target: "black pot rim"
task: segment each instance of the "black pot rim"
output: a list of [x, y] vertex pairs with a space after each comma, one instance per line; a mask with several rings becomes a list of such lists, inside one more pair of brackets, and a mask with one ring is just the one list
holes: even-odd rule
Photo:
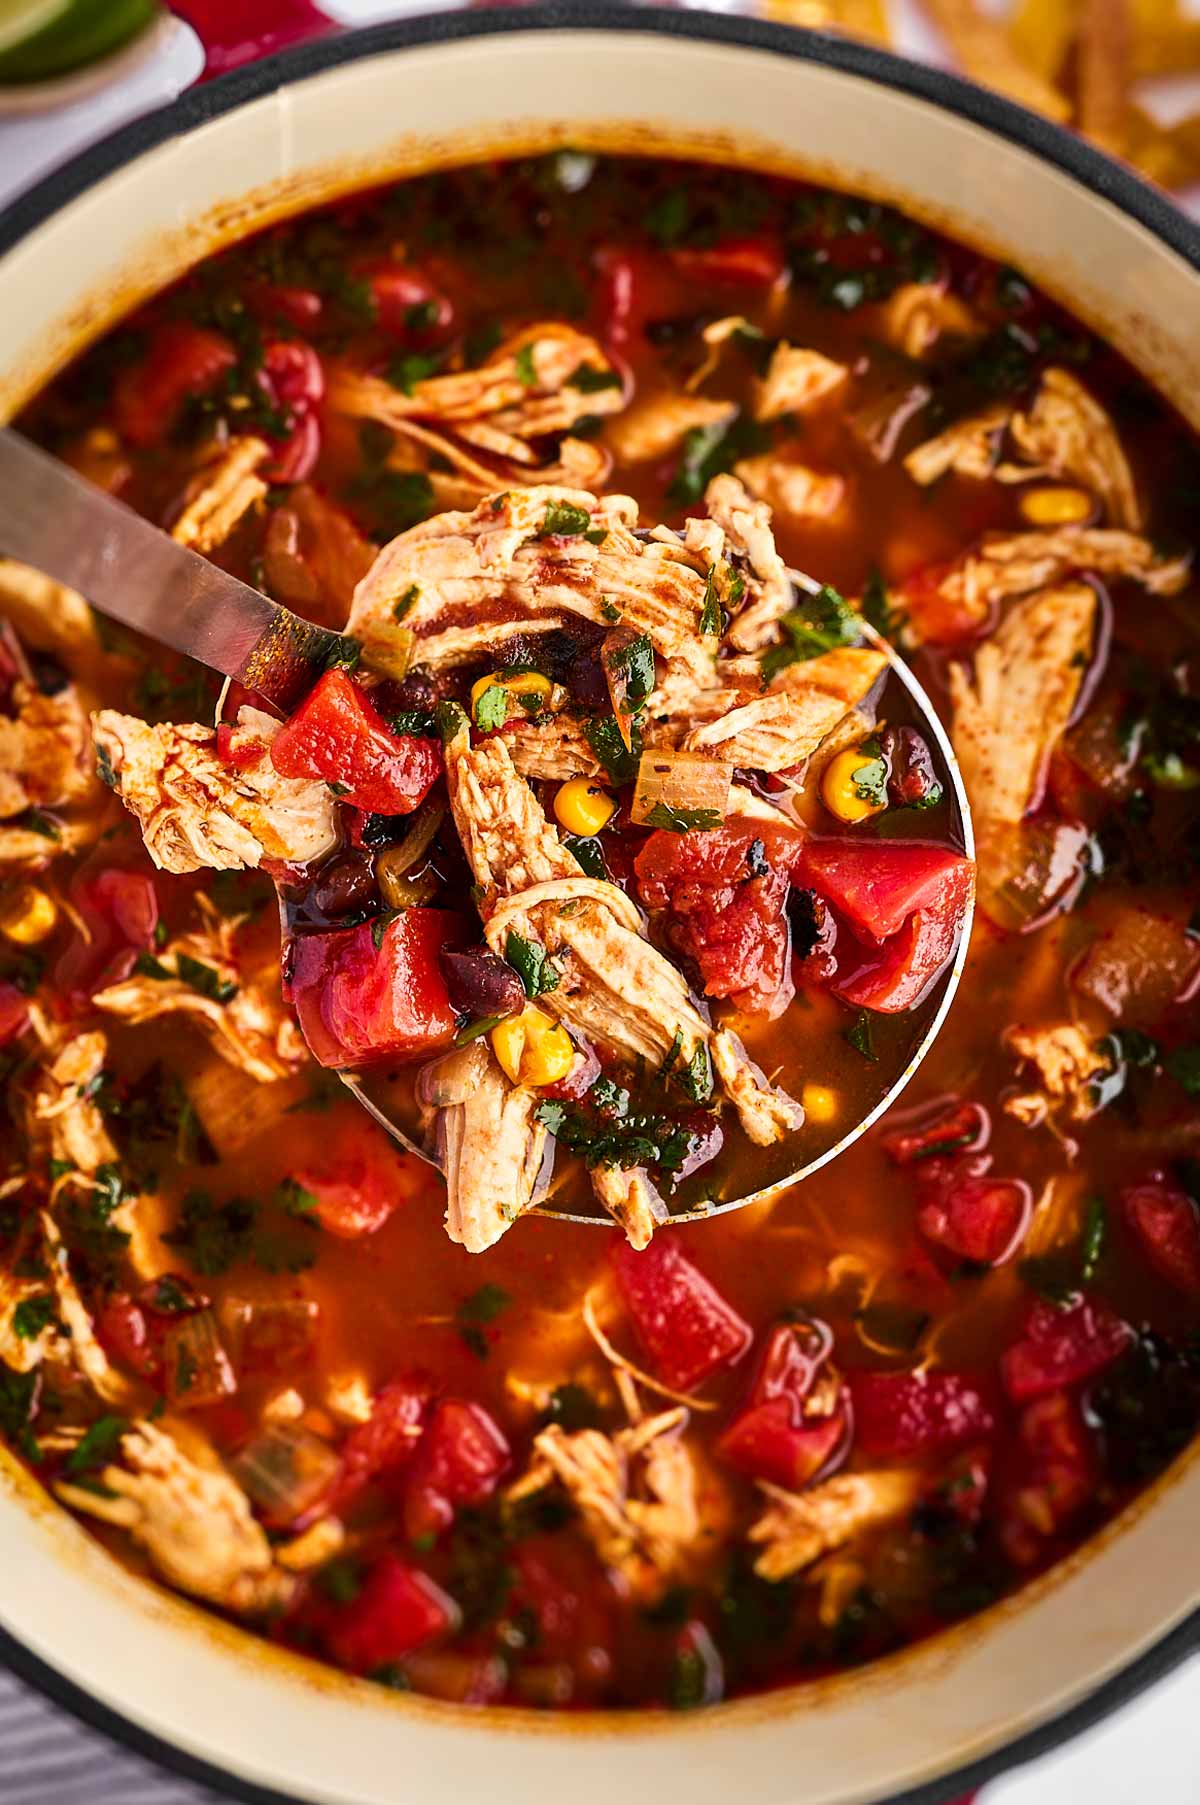
[[[138, 157], [279, 88], [363, 58], [392, 51], [523, 31], [608, 31], [687, 39], [763, 51], [862, 77], [929, 102], [1029, 151], [1126, 213], [1200, 273], [1200, 229], [1164, 194], [1075, 134], [963, 78], [851, 40], [749, 18], [694, 11], [631, 7], [626, 0], [550, 0], [546, 5], [430, 15], [318, 39], [238, 69], [119, 129], [70, 159], [0, 211], [0, 257], [80, 195]], [[1125, 1706], [1200, 1649], [1199, 1609], [1081, 1700], [978, 1760], [891, 1798], [885, 1805], [942, 1805], [1063, 1744]], [[92, 1696], [0, 1626], [0, 1665], [78, 1720], [170, 1772], [247, 1805], [298, 1805], [294, 1797], [257, 1784], [175, 1746]]]

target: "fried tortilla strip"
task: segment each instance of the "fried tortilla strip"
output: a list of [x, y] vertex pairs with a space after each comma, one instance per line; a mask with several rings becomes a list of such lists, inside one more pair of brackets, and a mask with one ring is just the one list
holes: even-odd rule
[[983, 14], [973, 0], [922, 0], [923, 9], [945, 36], [950, 47], [968, 75], [1025, 106], [1061, 123], [1070, 118], [1070, 104], [1054, 86], [1024, 63], [1013, 46], [1003, 22]]
[[691, 395], [666, 392], [635, 401], [631, 407], [610, 422], [605, 431], [606, 442], [620, 463], [641, 463], [665, 457], [680, 445], [687, 433], [698, 428], [718, 427], [727, 424], [737, 413], [736, 403]]
[[[1080, 8], [1078, 50], [1078, 127], [1090, 138], [1112, 154], [1119, 156], [1126, 154], [1129, 137], [1129, 108], [1128, 77], [1131, 43], [1131, 22], [1127, 0], [1089, 0]], [[1125, 522], [1136, 527], [1137, 520]]]

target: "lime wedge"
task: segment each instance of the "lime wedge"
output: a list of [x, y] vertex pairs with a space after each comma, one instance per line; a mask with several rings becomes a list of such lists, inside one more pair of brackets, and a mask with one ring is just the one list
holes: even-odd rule
[[73, 0], [0, 0], [0, 54], [36, 35], [60, 14], [68, 11]]
[[159, 11], [158, 0], [0, 0], [0, 84], [23, 84], [52, 79], [96, 61], [120, 48], [146, 27]]

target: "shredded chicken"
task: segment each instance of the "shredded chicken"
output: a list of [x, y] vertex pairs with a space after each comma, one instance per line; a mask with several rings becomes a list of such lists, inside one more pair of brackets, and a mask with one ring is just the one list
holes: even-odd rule
[[542, 1167], [548, 1131], [533, 1118], [539, 1095], [525, 1086], [512, 1086], [484, 1043], [476, 1041], [437, 1062], [421, 1075], [421, 1096], [436, 1107], [435, 1143], [447, 1183], [446, 1229], [451, 1239], [474, 1254], [492, 1246], [530, 1205]]
[[881, 308], [882, 334], [885, 342], [911, 359], [920, 360], [945, 337], [962, 339], [977, 336], [981, 328], [966, 303], [936, 283], [907, 283], [897, 288]]
[[989, 477], [995, 468], [1002, 434], [1011, 419], [1012, 410], [1006, 403], [1000, 402], [955, 422], [935, 437], [920, 444], [904, 457], [903, 466], [907, 474], [921, 486], [929, 486], [950, 472], [970, 478], [983, 479]]
[[728, 643], [740, 651], [755, 651], [770, 642], [781, 619], [794, 605], [793, 585], [774, 542], [771, 508], [763, 501], [756, 501], [734, 476], [718, 475], [708, 485], [704, 500], [711, 517], [723, 531], [728, 552], [744, 562], [745, 596], [727, 632]]
[[920, 1474], [901, 1469], [839, 1475], [797, 1494], [762, 1481], [761, 1488], [768, 1500], [765, 1510], [748, 1533], [750, 1541], [763, 1545], [754, 1569], [762, 1578], [776, 1583], [812, 1566], [822, 1555], [842, 1547], [865, 1534], [901, 1520], [917, 1504], [923, 1487]]
[[547, 781], [564, 781], [576, 776], [598, 776], [604, 769], [588, 741], [583, 720], [567, 712], [510, 724], [504, 735], [514, 767], [525, 778]]
[[788, 413], [803, 413], [843, 383], [849, 374], [847, 367], [812, 349], [795, 347], [784, 341], [776, 346], [765, 374], [755, 385], [754, 414], [758, 421], [769, 421]]
[[720, 1042], [720, 1080], [750, 1134], [775, 1141], [799, 1121], [798, 1107], [768, 1085], [732, 1037], [715, 1035], [698, 1013], [681, 973], [643, 937], [639, 912], [616, 886], [585, 877], [515, 767], [500, 735], [471, 747], [466, 726], [446, 747], [447, 779], [455, 824], [472, 869], [489, 944], [503, 956], [509, 930], [544, 948], [560, 973], [559, 984], [540, 999], [544, 1006], [592, 1043], [633, 1064], [642, 1059], [659, 1066], [673, 1049], [686, 1065], [700, 1046], [709, 1047], [716, 1066]]
[[86, 714], [73, 684], [54, 695], [43, 694], [34, 684], [18, 678], [12, 689], [12, 714], [0, 714], [0, 819], [8, 820], [28, 809], [54, 809], [71, 803], [87, 792], [92, 782], [87, 760], [89, 738]]
[[187, 1593], [239, 1614], [257, 1614], [286, 1603], [293, 1583], [276, 1564], [267, 1536], [252, 1514], [247, 1497], [223, 1469], [198, 1465], [162, 1427], [141, 1419], [121, 1438], [122, 1465], [109, 1464], [99, 1476], [105, 1492], [62, 1483], [55, 1489], [73, 1507], [127, 1530], [164, 1579]]
[[[98, 992], [93, 1006], [137, 1024], [173, 1014], [186, 1015], [202, 1027], [221, 1058], [262, 1084], [295, 1073], [307, 1059], [301, 1034], [282, 1006], [273, 980], [257, 985], [242, 973], [236, 951], [236, 937], [242, 918], [222, 917], [204, 896], [196, 898], [202, 924], [195, 931], [175, 937], [152, 959], [153, 969], [135, 970], [129, 977]], [[196, 988], [195, 978], [206, 984], [203, 990]]]
[[865, 699], [887, 666], [886, 654], [867, 648], [846, 648], [785, 668], [764, 693], [760, 687], [718, 689], [695, 699], [681, 744], [685, 750], [709, 752], [738, 767], [774, 772], [792, 769], [810, 756], [851, 710]]
[[1111, 1069], [1111, 1062], [1101, 1049], [1074, 1024], [1065, 1022], [1046, 1027], [1027, 1029], [1015, 1025], [1004, 1032], [1004, 1044], [1020, 1063], [1032, 1067], [1038, 1081], [1036, 1087], [1005, 1099], [1004, 1110], [1027, 1126], [1035, 1126], [1055, 1115], [1077, 1123], [1086, 1120], [1096, 1112], [1095, 1081]]
[[607, 1211], [624, 1231], [631, 1245], [640, 1250], [648, 1245], [656, 1228], [668, 1220], [669, 1212], [650, 1176], [643, 1168], [627, 1168], [599, 1166], [591, 1174], [594, 1192]]
[[267, 494], [268, 485], [257, 472], [269, 449], [265, 441], [252, 435], [232, 439], [220, 454], [215, 464], [204, 468], [200, 474], [201, 488], [189, 501], [172, 528], [172, 536], [177, 542], [198, 552], [207, 554], [225, 542], [245, 515], [258, 505]]
[[[335, 802], [327, 786], [316, 780], [285, 778], [274, 770], [269, 747], [280, 724], [259, 710], [241, 708], [229, 748], [239, 762], [225, 762], [217, 755], [215, 731], [197, 724], [154, 726], [111, 710], [100, 711], [93, 720], [96, 743], [123, 803], [139, 820], [147, 849], [156, 866], [179, 874], [203, 868], [234, 869], [257, 866], [265, 858], [306, 864], [330, 849], [336, 841]], [[256, 746], [258, 756], [243, 763], [240, 756]]]
[[977, 649], [972, 676], [963, 665], [950, 666], [950, 685], [954, 713], [953, 740], [976, 819], [993, 825], [1020, 822], [1036, 799], [1050, 753], [1071, 716], [1091, 653], [1097, 606], [1094, 590], [1077, 582], [1034, 594], [1017, 604], [991, 639]]
[[687, 433], [697, 429], [718, 428], [728, 423], [737, 413], [737, 403], [663, 391], [636, 401], [607, 425], [604, 438], [619, 462], [627, 464], [641, 463], [663, 458], [679, 447]]
[[816, 471], [800, 462], [773, 454], [765, 454], [741, 460], [734, 465], [733, 473], [751, 495], [770, 506], [773, 511], [798, 521], [830, 520], [840, 511], [846, 494], [846, 483], [843, 475]]
[[[547, 486], [512, 490], [487, 498], [472, 514], [450, 513], [420, 524], [386, 546], [356, 591], [347, 630], [362, 642], [367, 660], [386, 661], [401, 634], [416, 634], [414, 662], [435, 665], [478, 655], [511, 627], [513, 617], [536, 621], [543, 631], [576, 614], [601, 626], [618, 624], [648, 634], [657, 653], [700, 670], [711, 667], [711, 650], [699, 633], [709, 563], [672, 534], [665, 539], [635, 537], [636, 504], [629, 498]], [[568, 521], [587, 519], [588, 531], [544, 532], [565, 510]], [[445, 639], [448, 630], [458, 634], [448, 658]]]
[[0, 558], [0, 615], [10, 623], [24, 643], [41, 649], [66, 651], [76, 659], [81, 652], [94, 647], [97, 639], [95, 616], [82, 596], [32, 568], [6, 558]]
[[686, 1571], [700, 1528], [694, 1467], [689, 1448], [680, 1434], [690, 1415], [682, 1406], [634, 1423], [612, 1436], [591, 1429], [569, 1434], [555, 1423], [536, 1436], [531, 1467], [508, 1495], [516, 1501], [557, 1482], [568, 1493], [602, 1562], [623, 1574], [640, 1598], [654, 1597], [672, 1578]]
[[71, 1363], [104, 1402], [113, 1406], [127, 1407], [134, 1396], [134, 1387], [111, 1363], [97, 1339], [91, 1317], [70, 1274], [66, 1249], [52, 1215], [44, 1210], [41, 1221], [46, 1247], [47, 1263], [56, 1301], [58, 1315], [69, 1343]]
[[566, 433], [586, 416], [616, 414], [624, 405], [623, 384], [597, 342], [566, 323], [549, 321], [525, 327], [505, 341], [478, 367], [418, 379], [405, 391], [382, 379], [345, 368], [331, 372], [326, 403], [333, 412], [374, 420], [421, 444], [428, 453], [449, 463], [477, 497], [496, 488], [498, 480], [570, 481], [586, 461], [590, 480], [602, 482], [610, 465], [606, 454], [580, 440], [561, 440], [557, 459], [539, 463], [541, 443]]
[[1077, 481], [1099, 498], [1113, 524], [1137, 532], [1143, 524], [1143, 514], [1129, 465], [1110, 416], [1075, 376], [1055, 366], [1044, 371], [1039, 391], [1029, 412], [1015, 414], [1011, 423], [1011, 436], [1031, 470], [1013, 473], [1018, 481], [1031, 474], [1047, 473]]

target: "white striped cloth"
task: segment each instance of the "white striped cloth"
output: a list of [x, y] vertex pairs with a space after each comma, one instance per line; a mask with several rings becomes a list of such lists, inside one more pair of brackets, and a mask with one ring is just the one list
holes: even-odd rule
[[10, 1675], [0, 1671], [0, 1805], [218, 1805], [218, 1796], [205, 1788], [172, 1777], [137, 1754], [118, 1747], [101, 1734], [75, 1721]]

